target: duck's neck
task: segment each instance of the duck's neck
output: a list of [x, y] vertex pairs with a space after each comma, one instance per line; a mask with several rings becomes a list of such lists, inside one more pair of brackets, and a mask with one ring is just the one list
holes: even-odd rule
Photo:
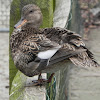
[[39, 28], [41, 24], [39, 23], [40, 24], [36, 23], [34, 24], [32, 23], [28, 24], [27, 23], [24, 27], [34, 28], [35, 29], [39, 29]]
[[26, 26], [24, 26], [24, 28], [23, 26], [21, 30], [23, 31], [24, 30], [28, 31], [26, 30], [30, 30], [31, 32], [35, 31], [34, 32], [39, 30], [39, 27]]

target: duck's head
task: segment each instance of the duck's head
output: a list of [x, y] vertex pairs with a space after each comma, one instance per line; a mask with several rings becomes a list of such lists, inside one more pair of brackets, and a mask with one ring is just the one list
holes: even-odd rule
[[29, 4], [27, 5], [22, 8], [21, 18], [20, 21], [13, 27], [17, 29], [23, 27], [23, 26], [27, 26], [35, 28], [39, 28], [42, 22], [42, 15], [41, 11], [39, 7], [33, 4]]

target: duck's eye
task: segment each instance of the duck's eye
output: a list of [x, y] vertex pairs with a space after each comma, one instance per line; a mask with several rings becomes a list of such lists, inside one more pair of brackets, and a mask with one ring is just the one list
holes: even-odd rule
[[32, 13], [33, 11], [32, 10], [28, 13]]

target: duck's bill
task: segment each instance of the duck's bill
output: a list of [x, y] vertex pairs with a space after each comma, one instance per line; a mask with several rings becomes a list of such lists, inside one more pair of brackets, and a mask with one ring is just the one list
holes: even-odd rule
[[25, 18], [24, 20], [20, 20], [14, 27], [15, 29], [16, 27], [16, 29], [21, 27], [26, 24], [27, 20]]

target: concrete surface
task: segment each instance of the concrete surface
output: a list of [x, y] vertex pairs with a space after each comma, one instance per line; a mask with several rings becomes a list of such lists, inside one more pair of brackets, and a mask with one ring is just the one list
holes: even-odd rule
[[9, 27], [9, 20], [10, 16], [9, 18], [10, 10], [10, 4], [12, 0], [6, 0], [6, 3], [5, 0], [0, 0], [0, 29], [10, 28]]
[[0, 100], [8, 100], [9, 98], [9, 87], [8, 89], [9, 83], [9, 63], [8, 58], [9, 54], [8, 49], [9, 51], [8, 43], [9, 45], [9, 34], [7, 33], [0, 33]]

